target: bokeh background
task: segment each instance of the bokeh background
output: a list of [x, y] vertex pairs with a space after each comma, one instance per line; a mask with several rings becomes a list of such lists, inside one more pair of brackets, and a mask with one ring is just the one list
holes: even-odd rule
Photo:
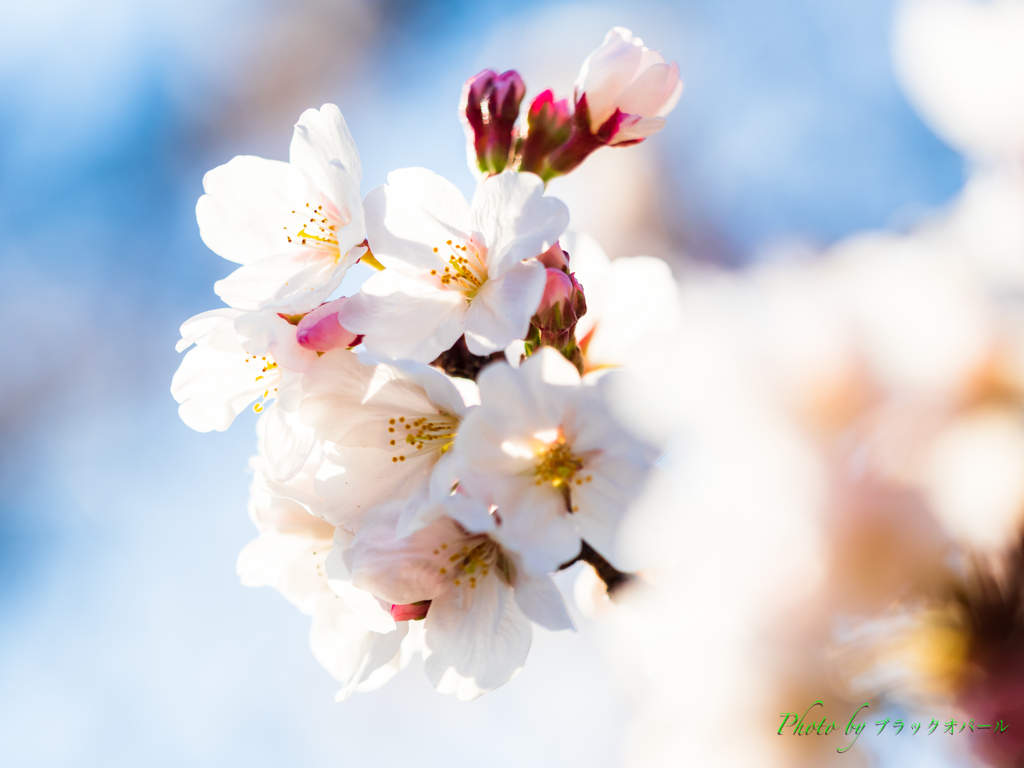
[[[515, 681], [469, 705], [436, 694], [417, 670], [407, 670], [383, 689], [334, 704], [334, 683], [308, 652], [308, 619], [271, 590], [242, 588], [233, 568], [238, 551], [255, 534], [245, 511], [254, 417], [242, 416], [228, 433], [199, 435], [181, 424], [168, 388], [180, 357], [173, 351], [181, 321], [219, 304], [211, 285], [233, 268], [202, 245], [193, 214], [205, 171], [241, 153], [285, 160], [292, 126], [303, 109], [334, 101], [344, 112], [363, 158], [364, 194], [399, 166], [426, 165], [473, 193], [457, 111], [462, 81], [483, 68], [519, 68], [532, 95], [548, 87], [567, 95], [583, 58], [613, 25], [627, 26], [680, 65], [687, 88], [665, 131], [638, 148], [601, 152], [551, 190], [571, 204], [573, 226], [591, 233], [612, 257], [648, 254], [669, 260], [685, 289], [689, 275], [743, 275], [776, 264], [815, 263], [829, 246], [863, 230], [915, 231], [960, 194], [972, 165], [912, 108], [895, 75], [892, 41], [898, 6], [889, 0], [695, 0], [588, 3], [308, 0], [280, 3], [227, 0], [40, 0], [30, 3], [1, 0], [0, 27], [0, 310], [3, 314], [0, 440], [0, 763], [7, 766], [448, 765], [457, 762], [552, 766], [639, 764], [635, 719], [649, 693], [630, 684], [630, 655], [647, 652], [577, 611], [579, 634], [537, 632], [528, 666]], [[865, 737], [846, 764], [968, 766], [962, 747]], [[729, 732], [730, 703], [706, 698], [715, 678], [688, 689], [685, 674], [674, 683], [694, 711], [658, 727], [683, 734], [704, 716]], [[743, 621], [710, 603], [663, 631], [659, 653], [701, 654], [685, 644], [697, 626]], [[780, 709], [801, 708], [826, 693], [798, 684], [763, 701], [763, 727], [773, 738]], [[764, 756], [762, 764], [798, 764], [797, 757]], [[566, 595], [573, 593], [574, 570], [559, 577]], [[743, 712], [742, 679], [728, 691]], [[756, 726], [737, 720], [733, 738]], [[840, 555], [824, 547], [826, 566]]]

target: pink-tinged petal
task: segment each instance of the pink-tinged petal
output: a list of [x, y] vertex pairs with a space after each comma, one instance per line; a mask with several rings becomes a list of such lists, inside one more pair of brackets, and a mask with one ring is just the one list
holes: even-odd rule
[[477, 355], [486, 355], [504, 350], [511, 342], [525, 337], [529, 329], [530, 319], [536, 311], [544, 291], [545, 273], [543, 265], [536, 261], [517, 263], [499, 278], [487, 281], [470, 304], [465, 319], [466, 344], [470, 352]]
[[431, 601], [427, 600], [411, 604], [403, 605], [392, 605], [390, 610], [392, 618], [397, 622], [421, 620], [426, 617], [430, 607]]
[[[682, 85], [678, 71], [678, 64], [674, 62], [670, 64], [656, 64], [641, 72], [639, 76], [623, 93], [617, 101], [616, 106], [624, 113], [646, 117], [666, 115], [675, 105], [681, 92]], [[673, 104], [668, 105], [673, 98]]]
[[393, 604], [408, 604], [436, 598], [451, 586], [451, 578], [439, 568], [439, 556], [434, 554], [435, 550], [457, 551], [467, 537], [453, 520], [443, 518], [403, 539], [397, 538], [397, 524], [404, 502], [390, 502], [374, 509], [367, 515], [344, 557], [353, 585]]
[[638, 142], [661, 130], [666, 125], [665, 117], [643, 117], [628, 115], [621, 122], [609, 141], [610, 146], [625, 145]]
[[343, 327], [338, 318], [338, 313], [346, 298], [341, 298], [322, 305], [302, 318], [297, 327], [296, 337], [299, 344], [304, 348], [320, 352], [324, 352], [337, 348], [346, 348], [356, 344], [359, 336]]
[[576, 102], [586, 93], [590, 114], [591, 131], [596, 131], [615, 111], [617, 99], [633, 80], [641, 63], [643, 52], [642, 40], [634, 38], [629, 30], [616, 27], [609, 31], [602, 45], [585, 60], [576, 82]]
[[424, 671], [440, 693], [451, 694], [462, 700], [471, 700], [502, 685], [516, 675], [523, 668], [532, 640], [532, 626], [516, 603], [511, 589], [493, 573], [478, 582], [475, 588], [454, 588], [434, 599], [424, 624]]
[[248, 544], [239, 555], [236, 568], [242, 584], [249, 587], [270, 586], [279, 592], [303, 612], [309, 614], [313, 613], [318, 597], [326, 591], [322, 574], [318, 567], [322, 565], [331, 546], [330, 539], [319, 538], [312, 527], [304, 531], [267, 531]]
[[288, 371], [299, 372], [305, 371], [317, 358], [315, 352], [300, 347], [296, 339], [296, 327], [274, 312], [264, 311], [243, 314], [235, 320], [234, 327], [241, 345], [250, 354], [259, 356], [270, 355], [279, 367]]
[[554, 306], [562, 306], [567, 305], [575, 290], [573, 280], [564, 272], [560, 269], [547, 268], [545, 274], [546, 279], [544, 292], [537, 310], [538, 314], [549, 312]]
[[537, 258], [546, 268], [559, 270], [568, 269], [569, 265], [569, 259], [565, 252], [562, 248], [560, 242], [556, 241], [550, 248]]

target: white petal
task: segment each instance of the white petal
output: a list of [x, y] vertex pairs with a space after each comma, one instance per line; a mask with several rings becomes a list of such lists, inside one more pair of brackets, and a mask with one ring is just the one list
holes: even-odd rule
[[249, 543], [240, 553], [236, 568], [242, 584], [250, 587], [271, 586], [306, 614], [312, 613], [320, 596], [329, 591], [323, 569], [323, 564], [331, 547], [331, 540], [316, 537], [310, 533], [268, 531]]
[[250, 156], [238, 156], [226, 164], [209, 171], [202, 180], [206, 194], [198, 200], [196, 213], [202, 239], [217, 255], [242, 264], [248, 264], [268, 257], [292, 252], [294, 248], [283, 233], [289, 212], [301, 201], [311, 200], [315, 191], [300, 169], [287, 163]]
[[388, 183], [371, 191], [364, 201], [368, 241], [373, 253], [383, 265], [411, 277], [436, 268], [440, 262], [436, 248], [442, 248], [450, 239], [466, 240], [470, 234], [470, 208], [459, 190], [446, 179], [424, 168], [407, 168], [391, 172], [388, 176]]
[[361, 164], [357, 148], [342, 114], [335, 104], [324, 104], [320, 110], [308, 109], [301, 115], [295, 128], [290, 149], [290, 161], [301, 168], [323, 189], [329, 188], [327, 181], [319, 177], [323, 169], [333, 161], [338, 161], [352, 178], [357, 186], [361, 183], [362, 175]]
[[525, 336], [529, 329], [530, 319], [535, 313], [542, 297], [545, 285], [545, 269], [538, 261], [515, 263], [510, 270], [497, 279], [487, 281], [470, 304], [465, 321], [466, 342], [470, 352], [477, 355], [486, 355], [503, 350], [512, 342]]
[[[336, 696], [336, 700], [343, 700], [361, 683], [369, 679], [373, 673], [389, 664], [399, 652], [405, 635], [405, 629], [387, 634], [380, 634], [367, 630], [344, 600], [335, 595], [327, 594], [321, 600], [314, 614], [310, 637], [310, 645], [315, 657], [343, 686]], [[393, 665], [391, 675], [397, 672], [397, 665]]]
[[424, 668], [427, 676], [440, 693], [455, 694], [459, 699], [469, 700], [502, 685], [516, 675], [523, 667], [532, 641], [532, 627], [517, 605], [511, 589], [494, 574], [479, 581], [476, 589], [451, 589], [433, 600], [424, 623]]
[[531, 477], [496, 480], [495, 499], [503, 522], [491, 535], [503, 548], [519, 555], [527, 569], [540, 573], [554, 572], [564, 563], [574, 558], [580, 551], [581, 543], [575, 520], [566, 510], [564, 496], [549, 483], [537, 486]]
[[183, 351], [193, 344], [204, 344], [218, 331], [233, 325], [233, 320], [242, 314], [239, 310], [228, 308], [222, 308], [204, 312], [191, 318], [183, 323], [180, 329], [182, 338], [177, 342], [175, 349], [178, 353]]
[[248, 356], [239, 344], [233, 326], [217, 331], [205, 344], [195, 347], [186, 354], [172, 380], [171, 393], [180, 404], [179, 415], [188, 426], [200, 432], [226, 430], [238, 414], [264, 392], [267, 386], [266, 381], [255, 381], [260, 372], [255, 362], [245, 363]]
[[365, 335], [364, 346], [373, 354], [396, 359], [403, 358], [427, 364], [453, 345], [463, 333], [467, 306], [465, 298], [457, 291], [440, 290], [428, 284], [399, 277], [389, 269], [372, 277], [363, 286], [360, 293], [350, 298], [339, 311], [339, 320], [348, 330]]
[[517, 571], [514, 585], [516, 601], [524, 614], [532, 621], [550, 630], [575, 630], [575, 626], [560, 592], [550, 576], [546, 573], [536, 574], [521, 566]]
[[332, 258], [318, 251], [305, 249], [269, 257], [244, 265], [213, 285], [215, 292], [227, 303], [236, 308], [251, 311], [263, 309], [286, 310], [291, 314], [311, 311], [328, 299], [341, 282], [348, 265], [344, 260], [336, 263]]
[[286, 482], [294, 477], [303, 467], [315, 443], [315, 434], [313, 430], [303, 425], [295, 413], [285, 411], [279, 402], [267, 409], [263, 443], [263, 452], [266, 457], [268, 474], [276, 481]]
[[520, 261], [538, 256], [551, 247], [568, 226], [569, 214], [567, 207], [558, 199], [544, 195], [544, 183], [536, 174], [508, 171], [483, 181], [474, 195], [470, 220], [471, 230], [482, 234], [488, 250], [487, 261], [489, 279], [493, 280], [504, 274]]

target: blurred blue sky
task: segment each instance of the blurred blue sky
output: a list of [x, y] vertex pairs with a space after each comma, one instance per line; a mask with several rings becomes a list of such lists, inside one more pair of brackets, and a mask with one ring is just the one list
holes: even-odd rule
[[[483, 67], [527, 67], [507, 57], [525, 28], [572, 61], [565, 83], [611, 24], [628, 26], [681, 65], [687, 89], [666, 130], [654, 139], [665, 173], [658, 214], [681, 252], [725, 263], [749, 262], [775, 242], [798, 237], [825, 244], [864, 227], [903, 226], [953, 196], [963, 181], [963, 161], [929, 132], [899, 93], [889, 59], [890, 0], [701, 0], [568, 6], [530, 2], [260, 2], [192, 0], [4, 3], [0, 31], [0, 309], [5, 315], [0, 492], [0, 764], [9, 765], [396, 765], [407, 760], [401, 746], [461, 722], [479, 754], [506, 738], [491, 765], [535, 764], [540, 749], [556, 764], [613, 765], [622, 733], [622, 704], [593, 637], [538, 634], [535, 653], [520, 680], [468, 707], [434, 694], [414, 670], [385, 689], [335, 707], [332, 682], [307, 652], [308, 620], [272, 592], [239, 587], [233, 561], [253, 532], [245, 512], [253, 419], [242, 417], [228, 434], [195, 435], [179, 421], [167, 387], [180, 358], [172, 351], [181, 321], [218, 304], [211, 285], [232, 268], [201, 243], [193, 214], [204, 171], [241, 153], [286, 158], [291, 126], [304, 108], [332, 100], [343, 108], [364, 160], [364, 194], [393, 168], [424, 164], [472, 190], [456, 109], [463, 80]], [[562, 40], [544, 21], [576, 18], [585, 34]], [[431, 749], [414, 753], [428, 766], [448, 763]], [[548, 86], [528, 81], [531, 94]]]

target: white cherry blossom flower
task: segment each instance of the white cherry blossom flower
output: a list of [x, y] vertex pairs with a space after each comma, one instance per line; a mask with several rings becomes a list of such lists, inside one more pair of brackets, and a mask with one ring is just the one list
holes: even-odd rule
[[667, 64], [660, 53], [649, 49], [627, 29], [616, 27], [609, 31], [601, 46], [591, 53], [584, 62], [575, 85], [576, 109], [580, 110], [584, 99], [588, 113], [591, 133], [600, 136], [604, 142], [613, 145], [640, 141], [662, 129], [666, 123], [665, 116], [678, 104], [683, 88], [677, 63]]
[[583, 539], [607, 557], [614, 556], [617, 527], [629, 504], [642, 491], [653, 457], [651, 449], [637, 441], [611, 417], [605, 389], [612, 376], [601, 377], [591, 386], [582, 386], [578, 370], [553, 348], [542, 347], [516, 370], [504, 363], [491, 364], [478, 378], [482, 404], [467, 416], [460, 428], [455, 448], [464, 468], [459, 488], [496, 505], [502, 521], [502, 541], [534, 569], [552, 571], [579, 553]]
[[204, 192], [197, 205], [197, 217], [203, 241], [220, 256], [244, 265], [214, 286], [218, 295], [231, 306], [248, 312], [263, 309], [286, 309], [290, 313], [301, 313], [319, 306], [339, 285], [347, 269], [366, 252], [359, 246], [366, 238], [360, 191], [361, 167], [358, 153], [340, 110], [333, 104], [325, 104], [320, 110], [310, 109], [303, 113], [295, 127], [290, 149], [290, 163], [242, 155], [204, 175]]
[[411, 168], [390, 173], [387, 184], [370, 191], [365, 201], [369, 242], [375, 256], [386, 269], [370, 278], [339, 312], [340, 323], [355, 333], [364, 334], [365, 348], [378, 355], [427, 363], [452, 346], [464, 333], [469, 351], [483, 356], [504, 349], [511, 341], [524, 337], [545, 288], [544, 266], [534, 260], [556, 241], [569, 222], [565, 204], [543, 194], [544, 184], [537, 175], [506, 172], [481, 182], [470, 206], [454, 185], [427, 169]]
[[298, 406], [302, 399], [301, 374], [318, 357], [316, 352], [300, 346], [296, 338], [296, 327], [273, 312], [244, 313], [238, 310], [225, 308], [206, 312], [189, 319], [181, 327], [182, 338], [175, 347], [179, 352], [195, 345], [185, 356], [172, 380], [171, 393], [180, 404], [179, 415], [188, 426], [200, 432], [226, 430], [239, 413], [255, 401], [254, 410], [265, 413], [262, 434], [270, 470], [277, 479], [286, 480], [301, 467], [313, 445], [313, 433], [298, 420]]
[[[237, 570], [245, 586], [271, 586], [313, 619], [310, 636], [310, 645], [315, 657], [343, 685], [336, 698], [341, 701], [354, 691], [373, 690], [386, 682], [406, 663], [419, 645], [418, 634], [410, 635], [407, 621], [396, 625], [377, 599], [347, 583], [330, 582], [324, 566], [335, 540], [335, 528], [309, 512], [310, 505], [316, 502], [308, 490], [321, 456], [314, 456], [290, 484], [276, 483], [265, 475], [263, 457], [253, 457], [255, 474], [250, 502], [250, 514], [261, 534], [239, 554]], [[352, 535], [342, 531], [341, 539]]]
[[[474, 382], [454, 379], [427, 365], [405, 362], [379, 363], [364, 354], [361, 359], [349, 352], [338, 350], [324, 354], [306, 373], [303, 384], [306, 397], [301, 408], [302, 419], [320, 439], [332, 443], [317, 491], [324, 498], [323, 515], [334, 524], [354, 528], [367, 510], [389, 500], [433, 492], [437, 497], [449, 496], [458, 474], [450, 451], [461, 421], [479, 397]], [[411, 518], [402, 522], [413, 525]]]
[[347, 548], [343, 550], [337, 539], [326, 567], [331, 577], [351, 577], [352, 584], [399, 606], [431, 600], [423, 625], [424, 668], [429, 679], [439, 691], [467, 701], [500, 686], [517, 674], [525, 662], [532, 639], [531, 620], [555, 631], [574, 627], [559, 592], [547, 573], [530, 570], [516, 554], [501, 545], [495, 535], [500, 525], [498, 515], [489, 514], [485, 505], [458, 494], [443, 502], [433, 504], [422, 514], [430, 523], [404, 539], [398, 533], [404, 502], [390, 502], [372, 510]]

